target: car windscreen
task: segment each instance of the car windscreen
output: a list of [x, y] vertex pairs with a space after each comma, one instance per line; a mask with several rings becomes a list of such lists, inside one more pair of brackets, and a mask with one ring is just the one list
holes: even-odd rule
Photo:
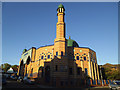
[[116, 82], [117, 85], [120, 85], [120, 82]]
[[115, 85], [115, 82], [111, 82], [111, 84]]

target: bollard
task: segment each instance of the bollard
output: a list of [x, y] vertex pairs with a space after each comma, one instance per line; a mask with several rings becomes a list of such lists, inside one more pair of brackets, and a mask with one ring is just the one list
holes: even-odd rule
[[96, 79], [96, 85], [98, 85], [98, 81]]
[[92, 79], [90, 79], [90, 85], [92, 85]]

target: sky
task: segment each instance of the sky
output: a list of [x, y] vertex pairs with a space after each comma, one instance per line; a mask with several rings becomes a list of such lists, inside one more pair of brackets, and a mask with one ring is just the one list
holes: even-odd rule
[[[57, 11], [58, 5], [62, 3], [60, 2], [10, 2], [4, 2], [2, 7], [2, 63], [8, 63], [12, 65], [16, 65], [15, 64], [19, 65], [19, 63], [23, 49], [31, 49], [29, 48], [34, 47], [38, 48], [42, 46], [54, 44], [54, 40], [56, 37], [56, 33], [57, 13], [56, 9]], [[65, 8], [65, 13], [66, 33], [66, 38], [69, 38], [69, 36], [78, 43], [80, 47], [88, 47], [95, 51], [97, 56], [97, 60], [98, 64], [102, 65], [106, 63], [117, 64], [118, 62], [118, 3], [116, 2], [74, 2], [76, 3], [70, 2], [62, 2]]]

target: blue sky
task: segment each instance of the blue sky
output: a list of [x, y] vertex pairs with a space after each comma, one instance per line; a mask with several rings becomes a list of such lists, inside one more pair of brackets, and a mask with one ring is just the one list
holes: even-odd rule
[[[58, 6], [61, 2], [51, 2], [47, 3], [39, 2], [34, 3], [30, 2], [22, 3], [24, 2], [15, 3], [9, 2], [11, 3], [3, 3], [2, 12], [2, 63], [8, 63], [13, 65], [15, 64], [19, 64], [19, 61], [21, 57], [22, 52], [24, 48], [29, 49], [32, 47], [36, 47], [37, 48], [41, 46], [54, 44], [54, 40], [56, 36], [57, 11], [56, 11]], [[118, 3], [116, 2], [100, 2], [96, 3], [90, 2], [84, 2], [86, 3], [81, 2], [73, 3], [74, 2], [68, 3], [62, 2], [65, 8], [65, 13], [66, 33], [66, 38], [70, 37], [69, 36], [78, 43], [80, 47], [88, 47], [92, 49], [97, 52], [96, 53], [98, 62], [98, 64], [103, 64], [107, 63], [116, 64], [118, 63], [118, 7]]]

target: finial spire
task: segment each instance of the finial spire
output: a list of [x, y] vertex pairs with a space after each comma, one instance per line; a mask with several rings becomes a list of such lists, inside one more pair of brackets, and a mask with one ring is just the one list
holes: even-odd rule
[[70, 35], [69, 38], [70, 39], [71, 39]]
[[61, 4], [57, 7], [59, 8], [63, 8], [65, 7]]

